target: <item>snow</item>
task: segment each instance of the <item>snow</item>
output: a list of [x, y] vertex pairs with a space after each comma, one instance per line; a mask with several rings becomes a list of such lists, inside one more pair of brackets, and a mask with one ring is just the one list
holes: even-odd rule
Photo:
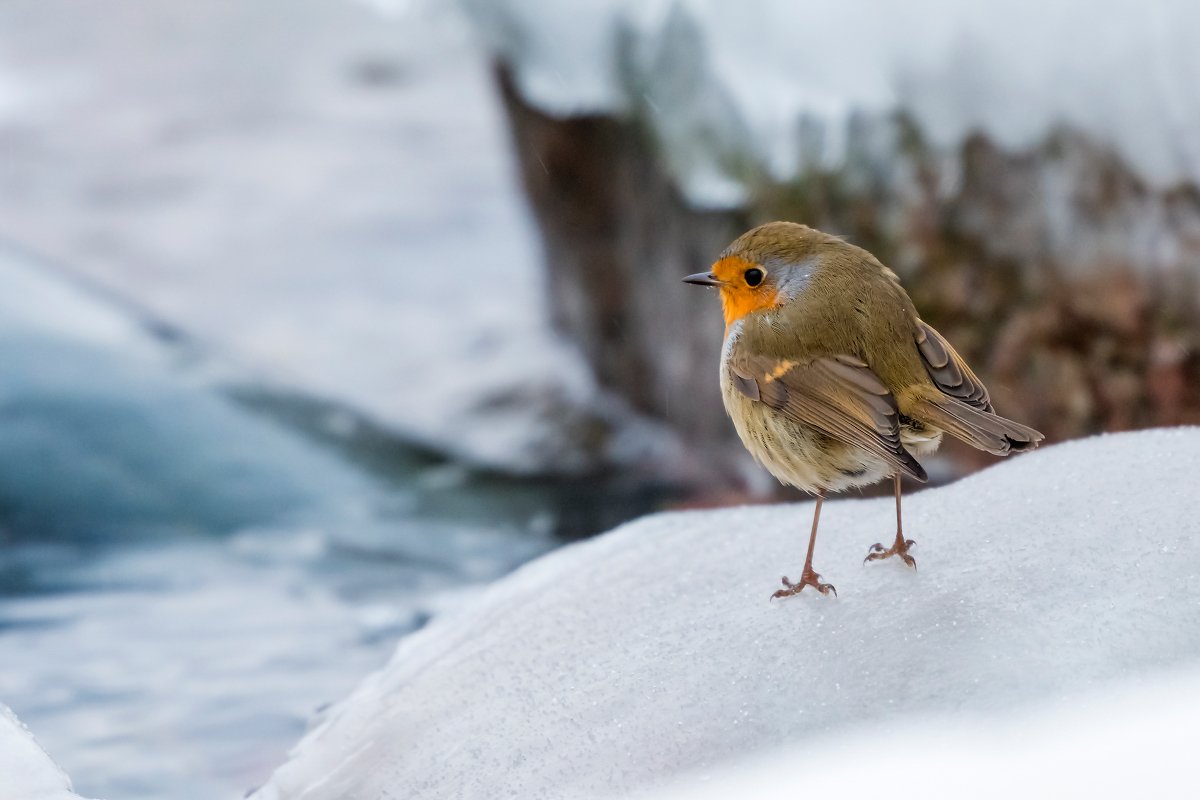
[[79, 796], [74, 793], [69, 779], [38, 744], [30, 732], [7, 706], [0, 704], [0, 796], [0, 800], [79, 800]]
[[1039, 142], [1058, 126], [1071, 126], [1116, 149], [1145, 179], [1160, 185], [1200, 180], [1200, 104], [1191, 90], [1200, 76], [1200, 56], [1190, 38], [1200, 23], [1200, 6], [1172, 0], [1150, 4], [1121, 0], [1098, 4], [1077, 0], [1048, 4], [1034, 0], [958, 3], [951, 0], [808, 2], [689, 0], [598, 0], [569, 6], [536, 0], [466, 0], [489, 47], [514, 65], [519, 86], [531, 101], [556, 115], [649, 107], [648, 119], [665, 143], [669, 162], [694, 203], [710, 206], [734, 206], [745, 197], [737, 162], [749, 158], [786, 180], [809, 165], [834, 166], [843, 162], [850, 128], [904, 111], [934, 144], [953, 149], [972, 131], [984, 131], [1006, 148], [1019, 150]]
[[337, 403], [395, 433], [479, 463], [514, 471], [579, 471], [644, 452], [630, 436], [589, 451], [575, 431], [608, 427], [620, 414], [597, 401], [596, 385], [577, 353], [551, 334], [543, 306], [537, 241], [521, 195], [486, 57], [470, 39], [467, 24], [449, 4], [409, 3], [393, 18], [349, 0], [267, 0], [249, 6], [238, 0], [118, 0], [93, 7], [66, 0], [20, 0], [0, 7], [0, 236], [61, 264], [238, 361], [242, 380]]
[[[1039, 715], [1047, 705], [1064, 709], [1063, 737], [1088, 724], [1087, 709], [1122, 683], [1154, 681], [1200, 664], [1200, 527], [1195, 511], [1195, 476], [1200, 468], [1200, 428], [1112, 435], [1066, 443], [1015, 457], [951, 485], [920, 492], [905, 501], [906, 532], [918, 542], [916, 573], [897, 563], [861, 564], [869, 545], [893, 535], [891, 500], [838, 499], [825, 507], [815, 565], [840, 593], [768, 602], [781, 574], [795, 576], [802, 562], [811, 503], [661, 514], [637, 520], [599, 538], [546, 555], [492, 586], [472, 604], [403, 641], [387, 668], [365, 680], [349, 698], [329, 709], [257, 796], [261, 800], [409, 797], [569, 798], [622, 796], [681, 779], [683, 797], [732, 761], [785, 748], [816, 754], [831, 735], [863, 734], [846, 742], [868, 762], [881, 725], [922, 725], [916, 746], [959, 724], [978, 726], [960, 742], [963, 759], [980, 749], [1012, 713]], [[1160, 696], [1144, 713], [1128, 702], [1121, 706], [1137, 722], [1172, 713]], [[1062, 780], [1072, 761], [1041, 762]], [[1130, 764], [1140, 763], [1142, 740], [1131, 738]], [[1009, 741], [1018, 756], [1032, 749]]]
[[995, 719], [940, 720], [890, 725], [884, 731], [859, 730], [824, 741], [812, 742], [717, 771], [700, 785], [696, 779], [680, 781], [680, 786], [637, 795], [636, 800], [725, 800], [731, 797], [752, 797], [764, 800], [792, 800], [799, 785], [808, 796], [885, 797], [901, 800], [935, 797], [969, 797], [981, 800], [1000, 800], [1029, 795], [1034, 786], [1038, 797], [1082, 797], [1117, 800], [1130, 797], [1187, 797], [1194, 791], [1193, 745], [1200, 731], [1200, 676], [1195, 671], [1154, 680], [1149, 685], [1119, 686], [1076, 707], [1061, 702], [1048, 710], [1000, 715]]

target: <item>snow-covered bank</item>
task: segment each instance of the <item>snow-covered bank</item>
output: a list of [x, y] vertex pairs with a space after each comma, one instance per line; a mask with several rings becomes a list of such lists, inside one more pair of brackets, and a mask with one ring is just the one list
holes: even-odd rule
[[81, 800], [73, 791], [70, 780], [62, 770], [54, 763], [12, 711], [0, 703], [0, 800]]
[[524, 97], [553, 114], [578, 114], [648, 108], [647, 122], [664, 141], [668, 162], [693, 202], [703, 206], [732, 206], [745, 201], [744, 166], [750, 160], [784, 181], [809, 167], [836, 167], [856, 158], [854, 137], [866, 124], [902, 111], [938, 146], [951, 150], [980, 130], [1006, 148], [1019, 150], [1038, 144], [1060, 125], [1077, 130], [1114, 149], [1147, 180], [1161, 187], [1200, 179], [1200, 106], [1190, 89], [1200, 71], [1200, 57], [1190, 39], [1200, 22], [1200, 10], [1191, 3], [1106, 2], [1101, 9], [1081, 0], [1048, 5], [1037, 1], [968, 3], [934, 0], [895, 4], [863, 0], [836, 3], [756, 1], [734, 4], [711, 0], [602, 0], [566, 5], [534, 0], [465, 0], [491, 49], [513, 66]]
[[1200, 464], [1200, 429], [1168, 429], [1074, 441], [1014, 458], [955, 484], [914, 495], [906, 504], [906, 531], [919, 542], [917, 573], [893, 563], [861, 565], [867, 547], [893, 533], [890, 500], [838, 500], [826, 508], [815, 564], [841, 595], [767, 602], [781, 575], [799, 570], [811, 508], [809, 504], [665, 514], [637, 521], [597, 539], [550, 554], [490, 588], [472, 607], [403, 641], [388, 668], [364, 681], [353, 695], [331, 709], [256, 797], [266, 800], [354, 797], [559, 798], [618, 796], [687, 774], [699, 777], [733, 759], [786, 746], [806, 747], [830, 732], [927, 715], [990, 717], [1052, 701], [1076, 705], [1120, 680], [1151, 680], [1163, 670], [1200, 663], [1200, 524], [1194, 487]]

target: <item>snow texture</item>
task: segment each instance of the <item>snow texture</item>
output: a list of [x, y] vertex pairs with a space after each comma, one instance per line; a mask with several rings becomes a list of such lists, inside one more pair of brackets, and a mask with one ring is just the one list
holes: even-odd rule
[[[905, 502], [906, 532], [920, 543], [916, 573], [899, 563], [861, 564], [869, 545], [893, 535], [891, 499], [831, 501], [823, 511], [815, 565], [839, 590], [838, 598], [811, 594], [769, 603], [781, 573], [797, 577], [806, 542], [811, 503], [664, 514], [641, 519], [591, 541], [552, 553], [495, 584], [472, 606], [404, 640], [389, 666], [328, 712], [257, 796], [261, 800], [318, 800], [343, 797], [570, 798], [620, 796], [682, 778], [684, 796], [729, 761], [785, 747], [813, 751], [832, 734], [906, 721], [969, 719], [991, 727], [1014, 711], [1057, 704], [1075, 714], [1121, 682], [1150, 680], [1200, 660], [1200, 527], [1194, 477], [1200, 469], [1200, 429], [1165, 429], [1074, 441], [1018, 456], [954, 484], [915, 494]], [[879, 752], [854, 745], [864, 764]], [[1144, 754], [1136, 747], [1126, 755], [1132, 765]], [[1015, 758], [1030, 750], [1013, 744]]]
[[983, 131], [1008, 149], [1029, 148], [1058, 126], [1075, 128], [1116, 149], [1147, 180], [1162, 185], [1200, 178], [1200, 102], [1192, 88], [1200, 77], [1200, 53], [1191, 36], [1200, 24], [1200, 6], [1180, 0], [1046, 3], [1030, 0], [959, 3], [952, 0], [805, 2], [693, 0], [598, 0], [560, 5], [539, 0], [464, 0], [489, 46], [515, 66], [519, 87], [532, 102], [557, 115], [647, 107], [649, 122], [665, 141], [668, 159], [694, 203], [712, 206], [736, 205], [744, 196], [735, 163], [749, 157], [783, 180], [795, 176], [805, 165], [835, 166], [846, 158], [847, 134], [864, 122], [904, 111], [934, 143], [952, 149], [973, 131]]
[[1157, 679], [1147, 686], [1118, 686], [1112, 694], [1100, 694], [1075, 707], [1062, 702], [1047, 710], [959, 720], [948, 719], [891, 725], [880, 731], [858, 730], [824, 741], [811, 742], [719, 771], [701, 785], [694, 777], [680, 781], [679, 787], [638, 794], [634, 800], [726, 800], [733, 797], [751, 797], [757, 800], [794, 800], [800, 786], [804, 796], [909, 800], [929, 798], [971, 798], [975, 800], [1008, 800], [1017, 797], [1124, 799], [1132, 797], [1183, 798], [1195, 793], [1194, 744], [1200, 731], [1200, 673]]
[[70, 780], [38, 744], [30, 732], [7, 706], [0, 704], [0, 800], [81, 800], [73, 791]]

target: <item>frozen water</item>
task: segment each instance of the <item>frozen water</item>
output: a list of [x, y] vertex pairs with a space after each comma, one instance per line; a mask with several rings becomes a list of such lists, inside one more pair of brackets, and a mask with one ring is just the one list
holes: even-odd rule
[[474, 603], [403, 641], [390, 664], [329, 711], [257, 796], [263, 800], [355, 797], [558, 798], [617, 796], [690, 774], [684, 792], [728, 761], [783, 747], [810, 747], [830, 734], [920, 718], [989, 720], [1052, 703], [1080, 709], [1121, 681], [1154, 680], [1166, 671], [1200, 665], [1200, 527], [1194, 481], [1200, 467], [1200, 429], [1167, 429], [1078, 440], [1019, 456], [956, 483], [915, 494], [906, 503], [906, 532], [919, 542], [917, 573], [898, 563], [861, 564], [869, 545], [894, 534], [891, 500], [835, 500], [825, 506], [815, 565], [841, 594], [767, 602], [782, 573], [796, 577], [803, 556], [812, 504], [664, 514], [635, 521], [597, 539], [552, 553], [498, 582]]
[[[326, 488], [351, 496], [363, 493], [365, 483], [294, 438], [258, 421], [227, 399], [201, 389], [202, 356], [189, 348], [163, 342], [135, 318], [75, 288], [62, 278], [9, 251], [0, 249], [0, 451], [0, 505], [8, 525], [73, 536], [86, 529], [99, 538], [113, 525], [126, 535], [139, 524], [161, 524], [164, 519], [195, 518], [198, 526], [228, 530], [294, 513], [300, 519]], [[282, 456], [305, 469], [280, 470], [275, 458]]]
[[[1121, 0], [1098, 5], [1078, 0], [1048, 4], [1034, 0], [959, 3], [952, 0], [809, 2], [690, 0], [594, 0], [569, 6], [537, 0], [467, 0], [490, 47], [515, 65], [518, 82], [527, 98], [555, 114], [647, 107], [649, 123], [665, 141], [668, 161], [695, 202], [719, 207], [740, 202], [738, 164], [751, 159], [785, 180], [811, 161], [828, 167], [842, 162], [850, 127], [867, 119], [881, 119], [901, 110], [936, 144], [954, 148], [972, 131], [983, 131], [1007, 148], [1020, 149], [1038, 142], [1057, 126], [1073, 127], [1114, 148], [1148, 181], [1161, 185], [1200, 180], [1200, 104], [1191, 90], [1200, 74], [1200, 56], [1191, 38], [1200, 23], [1200, 7], [1186, 2], [1143, 3]], [[658, 57], [669, 49], [676, 58]]]
[[11, 710], [0, 703], [0, 791], [0, 800], [79, 800], [78, 795], [72, 793], [70, 780], [42, 749], [30, 733]]

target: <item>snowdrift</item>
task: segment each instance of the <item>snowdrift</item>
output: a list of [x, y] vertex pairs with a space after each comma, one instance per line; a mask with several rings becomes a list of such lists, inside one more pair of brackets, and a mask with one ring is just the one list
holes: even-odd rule
[[0, 800], [82, 800], [71, 789], [71, 782], [58, 766], [45, 753], [30, 733], [7, 706], [0, 704]]
[[[879, 752], [877, 730], [901, 723], [943, 727], [966, 719], [988, 731], [1015, 710], [1035, 718], [1048, 706], [1079, 710], [1124, 682], [1144, 682], [1200, 663], [1200, 532], [1195, 476], [1200, 472], [1200, 429], [1170, 429], [1081, 440], [1014, 458], [955, 484], [914, 495], [906, 503], [906, 532], [918, 541], [919, 572], [891, 563], [861, 565], [868, 546], [893, 534], [892, 501], [847, 499], [831, 502], [823, 514], [815, 566], [841, 593], [836, 599], [807, 594], [782, 602], [767, 601], [781, 575], [799, 572], [811, 510], [810, 503], [657, 515], [538, 560], [484, 591], [475, 604], [405, 640], [388, 667], [364, 681], [351, 697], [330, 709], [256, 797], [260, 800], [409, 797], [560, 798], [624, 796], [674, 781], [681, 797], [733, 761], [765, 752], [814, 753], [834, 734], [865, 737], [855, 752], [865, 767]], [[1087, 726], [1086, 718], [1069, 717], [1051, 743]], [[1127, 763], [1137, 765], [1143, 753], [1135, 747], [1124, 752]], [[1200, 715], [1200, 694], [1180, 695]], [[1071, 769], [1070, 759], [1046, 768]]]

